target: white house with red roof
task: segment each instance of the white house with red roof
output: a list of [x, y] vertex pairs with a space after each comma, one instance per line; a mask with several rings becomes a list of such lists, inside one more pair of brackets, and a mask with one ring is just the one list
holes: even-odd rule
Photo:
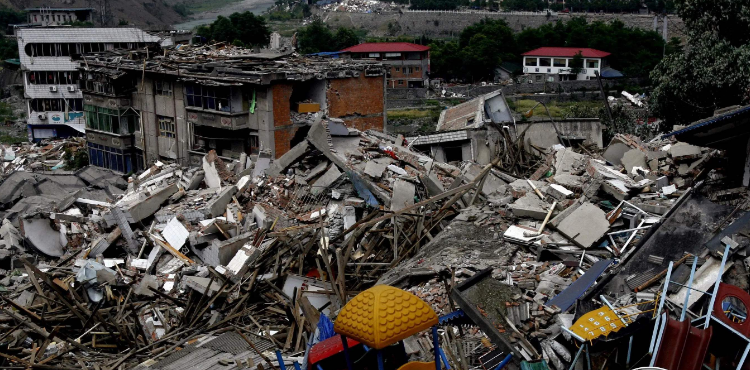
[[[606, 69], [607, 63], [606, 58], [611, 54], [604, 51], [588, 48], [562, 47], [541, 47], [522, 54], [523, 58], [523, 72], [533, 76], [533, 82], [541, 82], [545, 80], [549, 82], [557, 81], [576, 80], [587, 80], [595, 78], [597, 72], [601, 74], [603, 69]], [[571, 72], [572, 67], [571, 63], [576, 54], [580, 53], [583, 58], [583, 67], [577, 75], [573, 75]]]
[[390, 67], [390, 71], [387, 80], [387, 88], [418, 88], [425, 87], [429, 82], [429, 52], [430, 48], [427, 46], [404, 42], [385, 42], [383, 43], [364, 43], [341, 50], [342, 56], [354, 59], [373, 60], [377, 60]]

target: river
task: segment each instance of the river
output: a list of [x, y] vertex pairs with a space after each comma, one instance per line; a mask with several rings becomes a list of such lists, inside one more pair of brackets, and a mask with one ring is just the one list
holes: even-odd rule
[[274, 4], [274, 0], [243, 0], [239, 2], [232, 3], [220, 9], [198, 13], [191, 16], [192, 20], [182, 23], [173, 25], [174, 28], [178, 30], [189, 30], [201, 25], [210, 23], [217, 19], [218, 16], [228, 16], [236, 12], [250, 11], [257, 15], [261, 14]]

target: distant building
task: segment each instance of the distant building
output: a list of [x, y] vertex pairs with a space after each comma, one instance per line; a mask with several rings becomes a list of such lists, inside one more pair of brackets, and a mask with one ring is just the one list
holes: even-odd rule
[[75, 22], [92, 22], [92, 18], [93, 8], [59, 8], [41, 7], [39, 8], [28, 8], [24, 10], [27, 14], [28, 25], [35, 26], [54, 26], [72, 23]]
[[[523, 73], [533, 76], [529, 82], [541, 82], [545, 81], [549, 82], [573, 80], [589, 80], [596, 77], [597, 72], [601, 74], [604, 71], [620, 73], [607, 67], [607, 58], [611, 53], [589, 48], [561, 47], [542, 47], [522, 54], [523, 58]], [[579, 73], [575, 75], [571, 72], [572, 67], [571, 62], [575, 56], [579, 51], [583, 58], [583, 64]]]
[[[203, 158], [211, 149], [226, 161], [250, 158], [254, 163], [261, 151], [268, 152], [273, 159], [279, 157], [304, 140], [313, 122], [321, 117], [339, 118], [346, 126], [362, 130], [383, 130], [385, 119], [384, 89], [385, 69], [381, 63], [346, 61], [333, 63], [327, 58], [299, 58], [277, 53], [249, 53], [234, 48], [235, 55], [206, 55], [201, 52], [191, 53], [187, 47], [173, 53], [151, 53], [147, 58], [145, 53], [102, 53], [86, 57], [86, 63], [80, 67], [84, 78], [80, 81], [86, 114], [86, 134], [91, 164], [125, 173], [142, 169], [158, 161], [201, 167]], [[162, 60], [169, 60], [169, 67], [162, 66]]]
[[341, 50], [343, 52], [342, 57], [356, 59], [381, 61], [385, 65], [389, 67], [390, 71], [387, 81], [388, 88], [419, 88], [426, 87], [429, 83], [429, 73], [430, 63], [429, 52], [430, 48], [426, 46], [411, 43], [401, 42], [387, 42], [383, 43], [364, 43]]
[[[40, 28], [22, 28], [17, 30], [17, 39], [19, 51], [20, 68], [23, 74], [25, 99], [27, 104], [29, 140], [33, 141], [53, 137], [82, 136], [85, 131], [84, 107], [83, 96], [78, 85], [82, 76], [78, 69], [82, 61], [77, 59], [81, 54], [120, 49], [142, 49], [149, 45], [157, 45], [161, 39], [136, 28], [76, 28], [68, 27]], [[104, 88], [99, 85], [91, 88]]]

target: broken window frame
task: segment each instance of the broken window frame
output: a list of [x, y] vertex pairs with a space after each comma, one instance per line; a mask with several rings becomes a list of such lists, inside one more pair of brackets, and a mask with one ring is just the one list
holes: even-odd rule
[[173, 117], [170, 117], [157, 115], [157, 121], [158, 133], [160, 137], [169, 138], [176, 138], [176, 129]]
[[154, 84], [155, 94], [161, 96], [167, 96], [171, 97], [173, 94], [173, 89], [172, 82], [158, 79], [153, 82], [155, 83]]
[[185, 86], [185, 105], [189, 107], [199, 108], [207, 110], [226, 112], [232, 112], [231, 101], [232, 89], [228, 87], [207, 86], [198, 84], [188, 83]]

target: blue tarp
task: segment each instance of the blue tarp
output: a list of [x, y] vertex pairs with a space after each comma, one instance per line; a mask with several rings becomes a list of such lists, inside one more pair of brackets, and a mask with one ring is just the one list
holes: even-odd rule
[[332, 337], [336, 335], [334, 331], [334, 325], [330, 319], [324, 314], [321, 314], [319, 321], [317, 325], [318, 329], [318, 341], [322, 341]]
[[604, 68], [601, 70], [601, 74], [600, 74], [602, 78], [617, 78], [624, 77], [624, 76], [621, 72], [611, 68]]
[[597, 262], [590, 268], [578, 279], [570, 285], [559, 294], [544, 304], [549, 307], [556, 306], [565, 311], [573, 305], [579, 297], [585, 293], [594, 283], [596, 280], [614, 260], [609, 259], [607, 260], [601, 260]]

